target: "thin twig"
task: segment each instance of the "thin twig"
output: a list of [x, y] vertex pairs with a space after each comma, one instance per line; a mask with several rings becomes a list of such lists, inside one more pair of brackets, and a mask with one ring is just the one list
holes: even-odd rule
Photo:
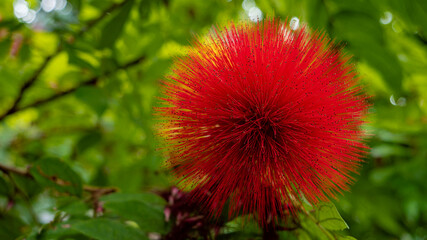
[[24, 176], [28, 177], [32, 177], [27, 170], [23, 170], [12, 167], [5, 165], [4, 165], [0, 163], [0, 171], [8, 175], [11, 173], [15, 173], [15, 174]]
[[90, 186], [85, 186], [83, 187], [84, 191], [91, 193], [90, 194], [90, 196], [89, 201], [92, 202], [93, 208], [93, 215], [94, 217], [98, 217], [99, 213], [103, 212], [103, 209], [102, 202], [100, 202], [100, 198], [105, 195], [111, 194], [112, 193], [117, 192], [117, 189], [115, 188], [105, 188]]
[[[87, 192], [97, 199], [102, 196], [117, 192], [118, 189], [114, 187], [100, 187], [88, 185], [84, 185], [83, 188], [84, 191]], [[12, 173], [23, 176], [33, 179], [34, 178], [28, 170], [28, 169], [24, 170], [2, 164], [0, 162], [0, 171], [8, 175]]]
[[84, 187], [83, 185], [83, 190], [89, 193], [96, 194], [100, 196], [107, 195], [112, 193], [117, 192], [117, 188], [109, 187], [99, 187], [87, 185], [85, 185]]

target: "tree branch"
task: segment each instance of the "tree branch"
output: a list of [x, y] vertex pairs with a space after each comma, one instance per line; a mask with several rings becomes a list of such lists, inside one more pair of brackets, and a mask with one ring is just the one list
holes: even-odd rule
[[145, 56], [142, 56], [138, 58], [121, 66], [114, 70], [106, 73], [104, 75], [91, 78], [89, 80], [82, 82], [78, 85], [74, 87], [59, 93], [51, 96], [47, 98], [36, 101], [28, 105], [21, 107], [16, 107], [12, 110], [14, 111], [9, 111], [4, 114], [0, 116], [0, 121], [1, 121], [6, 117], [14, 113], [34, 107], [38, 107], [39, 106], [57, 99], [67, 95], [74, 92], [79, 88], [83, 86], [94, 85], [96, 85], [101, 78], [107, 77], [109, 76], [116, 71], [122, 69], [126, 69], [135, 65], [145, 60]]
[[[99, 187], [88, 185], [84, 185], [83, 188], [84, 191], [89, 193], [90, 194], [92, 199], [99, 199], [101, 196], [110, 194], [116, 192], [117, 192], [118, 189], [114, 187]], [[28, 170], [28, 169], [24, 170], [9, 166], [0, 163], [0, 171], [8, 175], [12, 174], [11, 173], [27, 177], [28, 178], [34, 179], [34, 178]]]
[[36, 80], [52, 58], [57, 55], [59, 51], [56, 51], [55, 53], [47, 57], [42, 64], [34, 73], [30, 78], [31, 79], [27, 80], [19, 90], [18, 96], [14, 101], [9, 109], [4, 113], [0, 115], [0, 121], [4, 119], [5, 117], [14, 113], [17, 111], [19, 103], [20, 103], [27, 89], [31, 87]]
[[11, 173], [13, 173], [24, 176], [33, 178], [32, 177], [27, 170], [23, 170], [12, 167], [5, 165], [4, 165], [0, 163], [0, 171], [8, 175]]

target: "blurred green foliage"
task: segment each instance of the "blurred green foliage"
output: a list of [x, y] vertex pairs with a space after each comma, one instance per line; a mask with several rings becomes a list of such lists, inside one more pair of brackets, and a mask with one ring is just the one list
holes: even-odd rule
[[[284, 20], [297, 17], [314, 29], [325, 31], [350, 53], [371, 98], [372, 108], [366, 129], [370, 136], [367, 142], [372, 149], [350, 193], [346, 193], [336, 201], [337, 210], [331, 203], [324, 208], [307, 206], [307, 213], [301, 222], [279, 234], [282, 239], [354, 239], [350, 235], [360, 239], [425, 239], [427, 235], [427, 55], [427, 0], [256, 0], [215, 0], [203, 1], [181, 0], [2, 0], [0, 6], [0, 167], [0, 239], [156, 239], [167, 236], [173, 227], [166, 217], [165, 207], [171, 204], [153, 193], [167, 192], [174, 183], [162, 164], [153, 133], [152, 107], [156, 104], [158, 81], [167, 73], [174, 56], [182, 54], [195, 34], [203, 36], [216, 24], [221, 25], [233, 20], [248, 21], [248, 14], [261, 10], [264, 17], [278, 17]], [[255, 224], [241, 228], [240, 218], [223, 224], [217, 239], [258, 239], [263, 235]]]

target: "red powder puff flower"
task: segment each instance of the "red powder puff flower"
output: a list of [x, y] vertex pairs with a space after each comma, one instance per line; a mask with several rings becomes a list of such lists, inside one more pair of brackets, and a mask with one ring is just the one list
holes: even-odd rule
[[347, 189], [352, 180], [351, 173], [356, 171], [366, 148], [363, 143], [363, 132], [360, 128], [367, 110], [366, 96], [357, 82], [355, 67], [349, 63], [349, 58], [342, 55], [324, 34], [310, 33], [305, 26], [296, 30], [277, 20], [267, 20], [262, 22], [228, 26], [221, 31], [216, 29], [204, 40], [196, 40], [186, 56], [176, 59], [172, 74], [162, 85], [162, 103], [167, 106], [156, 108], [162, 124], [161, 134], [165, 138], [170, 157], [169, 162], [171, 169], [181, 182], [182, 187], [192, 189], [193, 198], [208, 210], [211, 215], [219, 216], [227, 202], [230, 217], [240, 214], [253, 214], [262, 225], [296, 211], [295, 205], [303, 198], [312, 203], [326, 200]]

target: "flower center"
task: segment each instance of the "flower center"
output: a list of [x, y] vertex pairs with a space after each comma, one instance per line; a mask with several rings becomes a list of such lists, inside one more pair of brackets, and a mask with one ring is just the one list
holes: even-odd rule
[[240, 147], [246, 152], [248, 151], [254, 154], [259, 154], [264, 153], [274, 145], [275, 145], [276, 140], [279, 129], [279, 125], [277, 120], [272, 115], [267, 112], [253, 111], [249, 111], [242, 119], [238, 120], [235, 124], [237, 132], [241, 134], [237, 137], [239, 141]]

